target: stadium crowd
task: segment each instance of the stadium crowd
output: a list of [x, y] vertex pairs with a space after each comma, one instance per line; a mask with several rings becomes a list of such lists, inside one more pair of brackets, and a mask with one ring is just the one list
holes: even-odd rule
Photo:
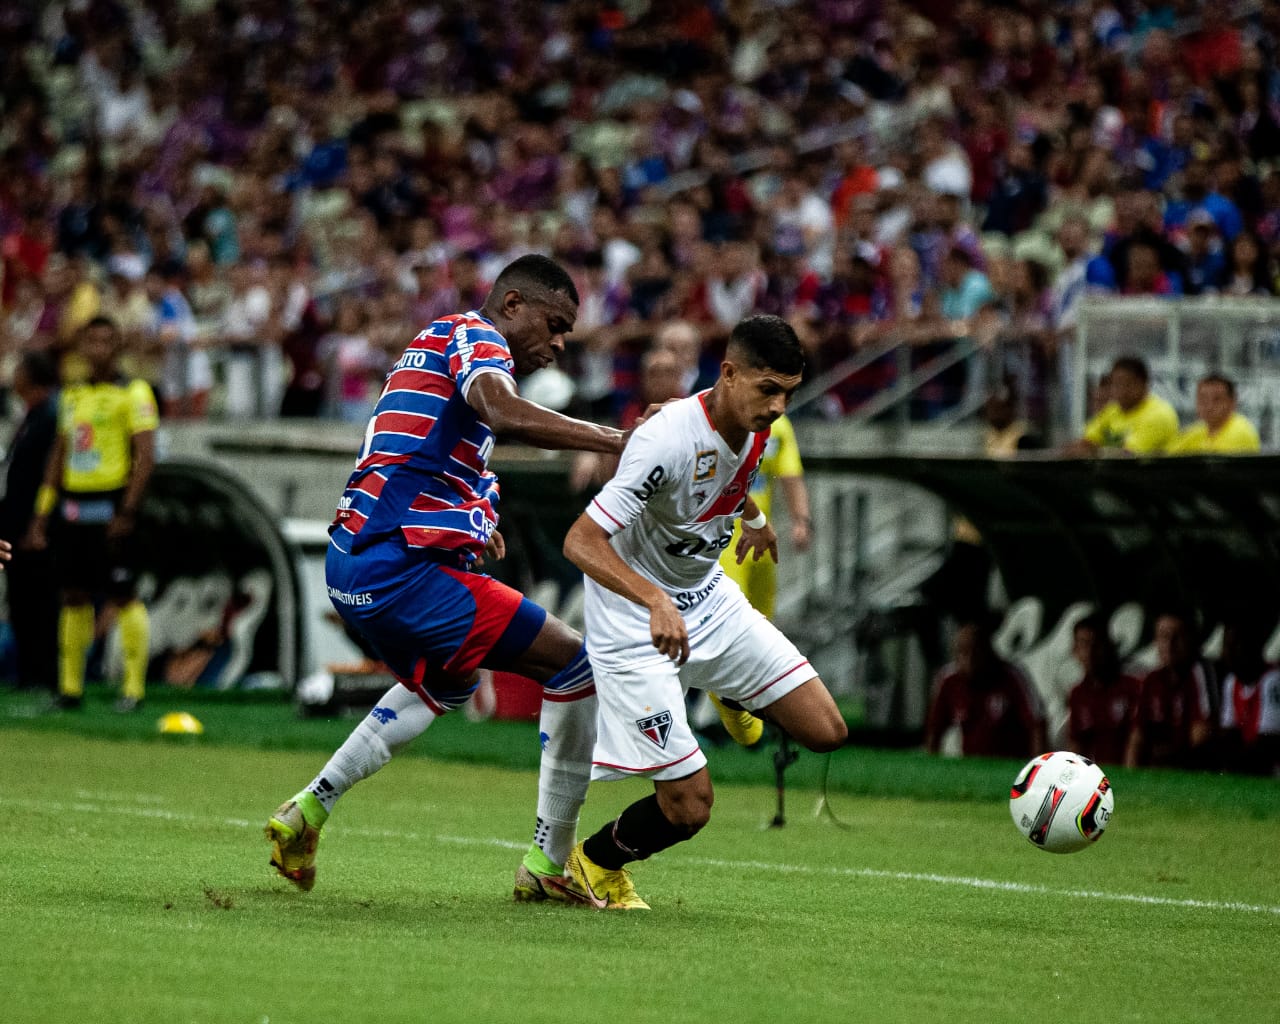
[[[435, 315], [479, 306], [498, 269], [528, 250], [549, 253], [572, 269], [582, 300], [569, 370], [579, 411], [616, 417], [636, 389], [639, 363], [657, 322], [679, 319], [698, 325], [710, 363], [729, 327], [750, 311], [779, 313], [795, 323], [817, 370], [905, 343], [917, 365], [955, 337], [1027, 340], [1034, 380], [1046, 381], [1084, 293], [1274, 295], [1280, 254], [1280, 6], [1221, 2], [786, 0], [457, 3], [452, 0], [270, 3], [265, 0], [0, 0], [0, 216], [3, 355], [10, 369], [27, 349], [63, 351], [92, 316], [110, 315], [129, 338], [134, 370], [154, 385], [166, 416], [319, 416], [363, 420], [394, 353]], [[859, 406], [902, 372], [902, 360], [885, 354], [831, 389], [822, 410], [833, 417]], [[956, 382], [944, 376], [917, 412], [924, 416], [955, 399]]]

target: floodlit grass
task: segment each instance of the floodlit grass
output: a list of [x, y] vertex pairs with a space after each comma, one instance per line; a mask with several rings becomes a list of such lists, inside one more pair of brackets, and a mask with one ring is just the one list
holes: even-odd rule
[[[1099, 845], [1067, 858], [1037, 852], [1016, 833], [1007, 811], [1008, 762], [941, 763], [910, 752], [842, 751], [832, 760], [832, 801], [847, 830], [813, 816], [814, 791], [791, 790], [785, 829], [763, 830], [775, 807], [770, 787], [721, 784], [712, 824], [696, 840], [635, 868], [639, 891], [655, 906], [647, 915], [511, 904], [510, 879], [533, 824], [535, 740], [528, 725], [440, 723], [416, 746], [422, 753], [478, 752], [501, 767], [404, 757], [344, 799], [326, 830], [316, 890], [300, 894], [272, 874], [259, 828], [272, 808], [310, 778], [351, 723], [296, 723], [282, 710], [259, 703], [195, 708], [209, 732], [202, 743], [171, 743], [144, 737], [167, 705], [154, 701], [146, 718], [112, 719], [94, 703], [81, 715], [23, 721], [19, 697], [0, 698], [0, 1022], [229, 1022], [284, 1024], [432, 1022], [921, 1021], [1259, 1021], [1280, 1019], [1280, 997], [1267, 972], [1280, 954], [1280, 786], [1273, 782], [1157, 773], [1114, 773], [1118, 810]], [[594, 786], [583, 819], [592, 829], [646, 790], [640, 783]], [[714, 754], [714, 775], [769, 780], [769, 757], [727, 750]], [[788, 776], [811, 783], [821, 759], [805, 755]]]

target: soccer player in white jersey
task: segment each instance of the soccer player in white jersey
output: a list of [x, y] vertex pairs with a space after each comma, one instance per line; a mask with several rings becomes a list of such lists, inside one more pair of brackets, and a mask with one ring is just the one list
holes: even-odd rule
[[735, 551], [738, 558], [778, 557], [776, 535], [748, 493], [771, 430], [802, 378], [803, 354], [794, 330], [780, 317], [755, 316], [740, 322], [731, 334], [719, 379], [711, 389], [667, 405], [637, 429], [624, 450], [619, 470], [568, 532], [564, 552], [585, 574], [585, 631], [600, 704], [592, 779], [652, 778], [656, 793], [630, 805], [621, 815], [574, 848], [558, 881], [567, 895], [601, 909], [645, 909], [625, 867], [693, 836], [708, 822], [714, 795], [704, 756], [686, 719], [684, 693], [690, 686], [713, 692], [767, 718], [812, 751], [830, 751], [844, 744], [848, 730], [833, 700], [811, 665], [769, 620], [749, 604], [737, 585], [726, 577], [717, 560], [741, 517], [744, 531]]

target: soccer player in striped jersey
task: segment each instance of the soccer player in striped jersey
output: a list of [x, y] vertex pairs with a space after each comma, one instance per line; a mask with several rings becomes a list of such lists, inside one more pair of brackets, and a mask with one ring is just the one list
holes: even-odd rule
[[545, 256], [527, 255], [504, 268], [480, 310], [444, 317], [421, 330], [389, 373], [330, 531], [326, 576], [329, 597], [339, 615], [368, 642], [399, 680], [347, 739], [312, 782], [275, 811], [266, 828], [278, 872], [305, 891], [314, 886], [316, 842], [336, 800], [356, 782], [373, 774], [438, 716], [462, 705], [473, 694], [481, 667], [518, 672], [545, 687], [540, 723], [543, 746], [535, 839], [516, 872], [517, 900], [565, 899], [563, 892], [544, 888], [543, 879], [558, 876], [574, 844], [577, 818], [589, 783], [597, 701], [583, 637], [519, 593], [477, 570], [484, 557], [503, 557], [504, 545], [498, 529], [498, 481], [487, 465], [497, 434], [547, 448], [620, 453], [626, 433], [564, 416], [519, 397], [513, 375], [549, 366], [575, 324], [578, 292], [564, 269]]

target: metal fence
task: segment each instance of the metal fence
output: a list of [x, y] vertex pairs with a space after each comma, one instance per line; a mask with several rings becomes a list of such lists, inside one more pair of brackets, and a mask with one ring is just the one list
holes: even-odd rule
[[1240, 411], [1258, 426], [1264, 449], [1280, 448], [1280, 425], [1276, 421], [1280, 403], [1280, 299], [1208, 296], [1175, 300], [1142, 298], [1091, 298], [1082, 305], [1075, 344], [1069, 350], [1067, 429], [1076, 437], [1087, 418], [1089, 382], [1107, 370], [1116, 356], [1135, 355], [1145, 359], [1152, 372], [1153, 390], [1173, 403], [1185, 421], [1194, 418], [1195, 383], [1205, 374], [1218, 371], [1236, 381]]

